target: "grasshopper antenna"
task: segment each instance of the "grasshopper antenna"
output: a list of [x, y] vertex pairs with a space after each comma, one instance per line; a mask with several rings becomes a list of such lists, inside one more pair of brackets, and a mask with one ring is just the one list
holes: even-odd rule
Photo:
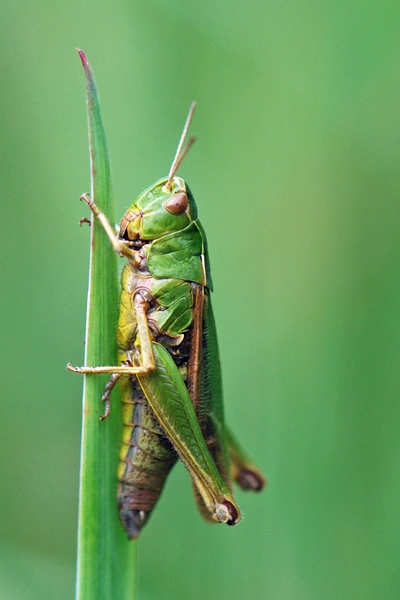
[[186, 147], [182, 152], [182, 150], [193, 116], [196, 106], [196, 102], [193, 102], [190, 107], [183, 130], [181, 136], [175, 156], [168, 175], [168, 180], [165, 186], [170, 191], [173, 177], [176, 175], [180, 165], [190, 149], [196, 139], [194, 136], [190, 138]]

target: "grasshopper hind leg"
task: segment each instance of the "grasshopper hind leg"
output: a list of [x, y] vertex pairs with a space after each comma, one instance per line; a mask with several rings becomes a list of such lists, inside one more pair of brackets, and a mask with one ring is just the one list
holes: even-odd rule
[[231, 473], [232, 477], [242, 490], [259, 492], [263, 490], [267, 484], [267, 480], [258, 468], [254, 464], [251, 459], [232, 433], [229, 428], [226, 428], [228, 446], [231, 465]]

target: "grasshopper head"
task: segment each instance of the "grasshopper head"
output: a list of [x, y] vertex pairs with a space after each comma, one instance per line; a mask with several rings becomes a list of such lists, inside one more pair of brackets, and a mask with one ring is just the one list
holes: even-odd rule
[[171, 233], [183, 230], [197, 217], [197, 208], [193, 197], [184, 180], [176, 176], [171, 181], [167, 178], [162, 179], [142, 193], [135, 201], [126, 212], [121, 222], [119, 235], [121, 239], [140, 242], [152, 241]]
[[121, 239], [127, 240], [138, 246], [147, 241], [153, 241], [172, 233], [181, 231], [197, 218], [197, 210], [194, 199], [184, 180], [176, 176], [179, 166], [195, 140], [192, 136], [184, 150], [183, 147], [196, 104], [192, 103], [190, 107], [176, 153], [167, 178], [162, 179], [142, 193], [131, 206], [125, 214], [121, 222], [119, 235]]
[[127, 211], [122, 219], [119, 234], [121, 239], [131, 241], [135, 245], [139, 246], [148, 241], [156, 240], [169, 234], [183, 230], [193, 221], [197, 218], [197, 210], [194, 199], [184, 180], [176, 176], [177, 171], [183, 159], [196, 139], [192, 137], [184, 150], [183, 147], [196, 104], [192, 103], [190, 107], [176, 153], [167, 178], [162, 179], [142, 193]]

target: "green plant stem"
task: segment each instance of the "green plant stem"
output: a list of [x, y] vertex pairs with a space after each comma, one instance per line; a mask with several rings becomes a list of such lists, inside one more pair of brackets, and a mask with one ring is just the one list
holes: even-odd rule
[[[101, 375], [85, 375], [84, 381], [80, 484], [76, 600], [133, 600], [135, 595], [135, 544], [128, 541], [119, 521], [116, 503], [117, 468], [121, 429], [121, 413], [117, 393], [113, 392], [111, 417], [102, 423], [99, 419], [103, 408], [100, 401], [107, 378]], [[115, 336], [118, 299], [117, 262], [116, 256], [101, 226], [92, 217], [90, 266], [86, 332], [85, 365], [94, 366], [116, 363], [116, 347]], [[91, 69], [83, 52], [78, 50], [84, 68], [86, 81], [91, 173], [91, 197], [111, 221], [115, 223], [112, 183], [106, 137], [102, 123], [96, 87]]]

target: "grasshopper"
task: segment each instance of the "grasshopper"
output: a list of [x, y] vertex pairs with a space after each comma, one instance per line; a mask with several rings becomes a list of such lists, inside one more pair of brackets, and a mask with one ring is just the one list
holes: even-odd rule
[[67, 367], [70, 371], [86, 374], [109, 373], [110, 377], [102, 399], [105, 403], [104, 421], [110, 414], [110, 398], [113, 387], [120, 381], [123, 406], [123, 435], [118, 474], [118, 506], [121, 522], [129, 538], [136, 539], [147, 521], [160, 495], [168, 474], [179, 457], [191, 475], [195, 498], [201, 515], [208, 521], [236, 525], [242, 516], [232, 494], [232, 478], [242, 489], [260, 491], [265, 485], [265, 479], [227, 429], [224, 422], [221, 373], [216, 332], [210, 297], [212, 286], [206, 236], [198, 218], [196, 203], [187, 183], [177, 175], [178, 168], [194, 141], [193, 137], [184, 145], [195, 107], [194, 102], [190, 108], [169, 175], [143, 191], [124, 214], [117, 234], [105, 216], [87, 194], [81, 196], [104, 229], [115, 252], [129, 260], [122, 270], [120, 308], [117, 335], [119, 364], [115, 366]]

